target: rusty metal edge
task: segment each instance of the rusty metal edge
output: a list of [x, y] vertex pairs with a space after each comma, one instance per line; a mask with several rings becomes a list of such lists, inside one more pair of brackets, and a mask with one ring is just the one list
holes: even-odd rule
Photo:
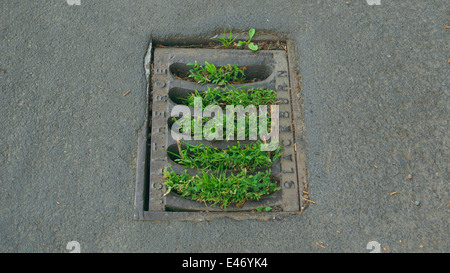
[[298, 68], [296, 64], [295, 53], [296, 48], [295, 43], [291, 40], [287, 40], [287, 51], [289, 75], [291, 91], [291, 104], [293, 108], [293, 122], [295, 125], [294, 139], [296, 147], [297, 171], [299, 186], [299, 190], [300, 212], [302, 213], [307, 207], [306, 200], [309, 200], [308, 195], [304, 193], [308, 183], [308, 176], [306, 164], [306, 159], [304, 149], [305, 144], [303, 140], [305, 133], [304, 115], [303, 108], [301, 88], [301, 76]]
[[149, 105], [151, 85], [150, 77], [151, 75], [151, 66], [153, 45], [153, 41], [150, 40], [144, 60], [144, 65], [146, 80], [147, 81], [146, 94], [145, 113], [146, 113], [143, 124], [141, 128], [138, 133], [138, 145], [137, 149], [136, 170], [135, 200], [134, 201], [134, 214], [133, 216], [135, 220], [139, 220], [144, 219], [144, 203], [145, 185], [147, 178], [146, 179], [147, 170], [146, 172], [147, 158], [147, 144], [149, 109]]
[[[224, 33], [222, 29], [216, 29], [215, 31], [216, 35], [203, 35], [202, 37], [182, 36], [176, 36], [168, 38], [161, 39], [155, 38], [153, 40], [155, 44], [158, 44], [168, 46], [193, 45], [203, 45], [215, 42], [211, 38], [216, 36], [218, 37], [229, 38], [229, 32]], [[281, 33], [275, 33], [271, 31], [256, 29], [256, 33], [252, 40], [253, 41], [287, 41], [286, 35]], [[248, 30], [238, 30], [236, 29], [232, 31], [232, 37], [235, 37], [237, 35], [236, 41], [241, 40], [249, 40]]]
[[139, 133], [138, 140], [138, 144], [136, 166], [136, 183], [135, 190], [134, 213], [134, 219], [136, 220], [143, 219], [144, 215], [144, 200], [146, 177], [146, 163], [147, 151], [146, 153], [147, 147], [147, 124], [145, 124]]
[[288, 217], [301, 214], [301, 212], [173, 212], [167, 211], [169, 212], [144, 212], [144, 218], [139, 220], [150, 221], [178, 221], [195, 222], [210, 221], [221, 218], [230, 218], [234, 220], [241, 221], [249, 220], [268, 221], [272, 220], [273, 221], [282, 220]]

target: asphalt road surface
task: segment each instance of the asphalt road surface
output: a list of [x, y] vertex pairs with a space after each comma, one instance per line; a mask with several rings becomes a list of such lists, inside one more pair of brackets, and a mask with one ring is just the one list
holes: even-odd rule
[[[405, 1], [381, 0], [381, 5], [368, 5], [366, 0], [331, 1], [152, 1], [81, 0], [81, 5], [68, 5], [66, 0], [51, 1], [1, 0], [0, 5], [0, 252], [48, 252], [65, 253], [68, 241], [78, 241], [82, 252], [367, 252], [368, 242], [379, 242], [381, 252], [449, 252], [449, 121], [450, 38], [450, 5], [444, 1]], [[138, 129], [144, 124], [146, 83], [143, 59], [150, 39], [207, 38], [219, 33], [229, 25], [236, 30], [270, 31], [284, 35], [296, 44], [296, 56], [301, 77], [301, 91], [306, 129], [305, 142], [311, 204], [303, 214], [278, 221], [237, 221], [225, 218], [207, 222], [145, 222], [133, 220], [133, 210]]]

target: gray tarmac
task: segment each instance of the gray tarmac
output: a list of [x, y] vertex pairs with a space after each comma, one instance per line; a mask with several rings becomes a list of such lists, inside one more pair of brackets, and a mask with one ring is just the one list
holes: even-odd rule
[[[78, 241], [82, 252], [354, 252], [370, 252], [366, 247], [371, 240], [380, 243], [380, 252], [449, 252], [449, 130], [450, 28], [450, 5], [444, 1], [405, 1], [381, 0], [380, 6], [369, 6], [365, 0], [337, 1], [173, 1], [103, 1], [81, 0], [81, 6], [70, 6], [64, 1], [25, 1], [1, 0], [0, 5], [0, 227], [0, 252], [67, 252], [67, 242]], [[206, 222], [145, 222], [133, 220], [133, 210], [138, 132], [145, 120], [146, 88], [144, 57], [150, 40], [205, 38], [221, 33], [228, 25], [237, 30], [258, 29], [281, 34], [296, 43], [297, 65], [300, 71], [305, 124], [305, 143], [311, 204], [303, 214], [278, 221], [237, 221], [227, 218]]]

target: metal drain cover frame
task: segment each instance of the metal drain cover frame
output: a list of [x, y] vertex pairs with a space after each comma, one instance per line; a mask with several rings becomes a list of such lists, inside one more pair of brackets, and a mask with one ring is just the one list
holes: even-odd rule
[[[261, 220], [274, 220], [301, 213], [304, 208], [303, 195], [307, 177], [304, 154], [300, 144], [302, 119], [301, 110], [295, 91], [299, 89], [299, 83], [294, 71], [288, 41], [288, 52], [281, 50], [262, 50], [255, 53], [248, 50], [168, 47], [153, 49], [151, 42], [145, 60], [145, 69], [148, 82], [148, 108], [150, 114], [139, 134], [137, 155], [135, 205], [134, 219], [155, 221], [172, 220], [199, 221], [223, 217], [228, 217], [238, 220], [254, 219]], [[201, 64], [207, 61], [216, 65], [236, 64], [240, 66], [255, 67], [266, 74], [262, 79], [253, 83], [238, 84], [234, 87], [246, 86], [267, 88], [277, 91], [277, 99], [279, 107], [279, 135], [283, 155], [273, 164], [272, 173], [279, 181], [281, 190], [274, 193], [258, 201], [246, 202], [242, 208], [230, 207], [225, 210], [187, 199], [172, 193], [165, 195], [166, 190], [164, 185], [163, 170], [170, 165], [177, 172], [186, 169], [169, 159], [167, 151], [171, 145], [176, 145], [176, 140], [172, 139], [168, 122], [171, 115], [171, 109], [176, 105], [171, 94], [176, 89], [203, 91], [216, 85], [202, 85], [180, 79], [173, 74], [174, 67], [196, 61]], [[277, 208], [270, 212], [256, 212], [255, 208], [269, 206]], [[216, 148], [218, 143], [228, 146], [238, 142], [224, 140], [210, 145]]]

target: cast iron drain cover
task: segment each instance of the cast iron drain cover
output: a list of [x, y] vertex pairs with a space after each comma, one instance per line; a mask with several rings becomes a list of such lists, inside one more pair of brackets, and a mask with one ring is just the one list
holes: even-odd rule
[[[219, 217], [230, 217], [238, 220], [251, 219], [267, 220], [272, 219], [279, 219], [286, 215], [299, 214], [303, 208], [303, 191], [306, 180], [304, 153], [296, 146], [301, 137], [297, 128], [301, 122], [299, 118], [300, 108], [293, 92], [298, 86], [297, 80], [291, 73], [286, 51], [280, 50], [265, 50], [254, 53], [249, 50], [190, 48], [177, 48], [173, 47], [155, 48], [153, 52], [153, 66], [150, 65], [152, 51], [151, 44], [146, 59], [146, 69], [149, 82], [149, 118], [140, 134], [138, 152], [136, 193], [134, 218], [138, 220], [186, 220], [191, 221], [208, 220]], [[257, 79], [254, 82], [234, 85], [235, 88], [244, 87], [265, 88], [277, 91], [277, 104], [279, 108], [279, 139], [282, 146], [282, 155], [271, 167], [272, 177], [278, 182], [281, 189], [256, 201], [248, 201], [241, 207], [231, 205], [225, 210], [218, 206], [210, 206], [183, 197], [173, 192], [167, 194], [162, 171], [167, 167], [172, 167], [175, 172], [180, 173], [187, 169], [190, 173], [195, 173], [196, 169], [189, 169], [174, 162], [168, 151], [177, 149], [177, 142], [171, 135], [169, 120], [173, 107], [179, 103], [179, 97], [185, 97], [195, 90], [206, 91], [208, 87], [218, 87], [214, 85], [203, 85], [181, 79], [178, 74], [185, 74], [190, 67], [186, 64], [196, 61], [202, 65], [206, 61], [217, 66], [232, 64], [246, 67], [246, 75]], [[184, 140], [193, 143], [201, 143], [218, 148], [236, 145], [238, 141], [212, 141]], [[271, 207], [271, 212], [258, 212], [256, 208]], [[250, 140], [240, 141], [241, 145], [250, 144]]]

